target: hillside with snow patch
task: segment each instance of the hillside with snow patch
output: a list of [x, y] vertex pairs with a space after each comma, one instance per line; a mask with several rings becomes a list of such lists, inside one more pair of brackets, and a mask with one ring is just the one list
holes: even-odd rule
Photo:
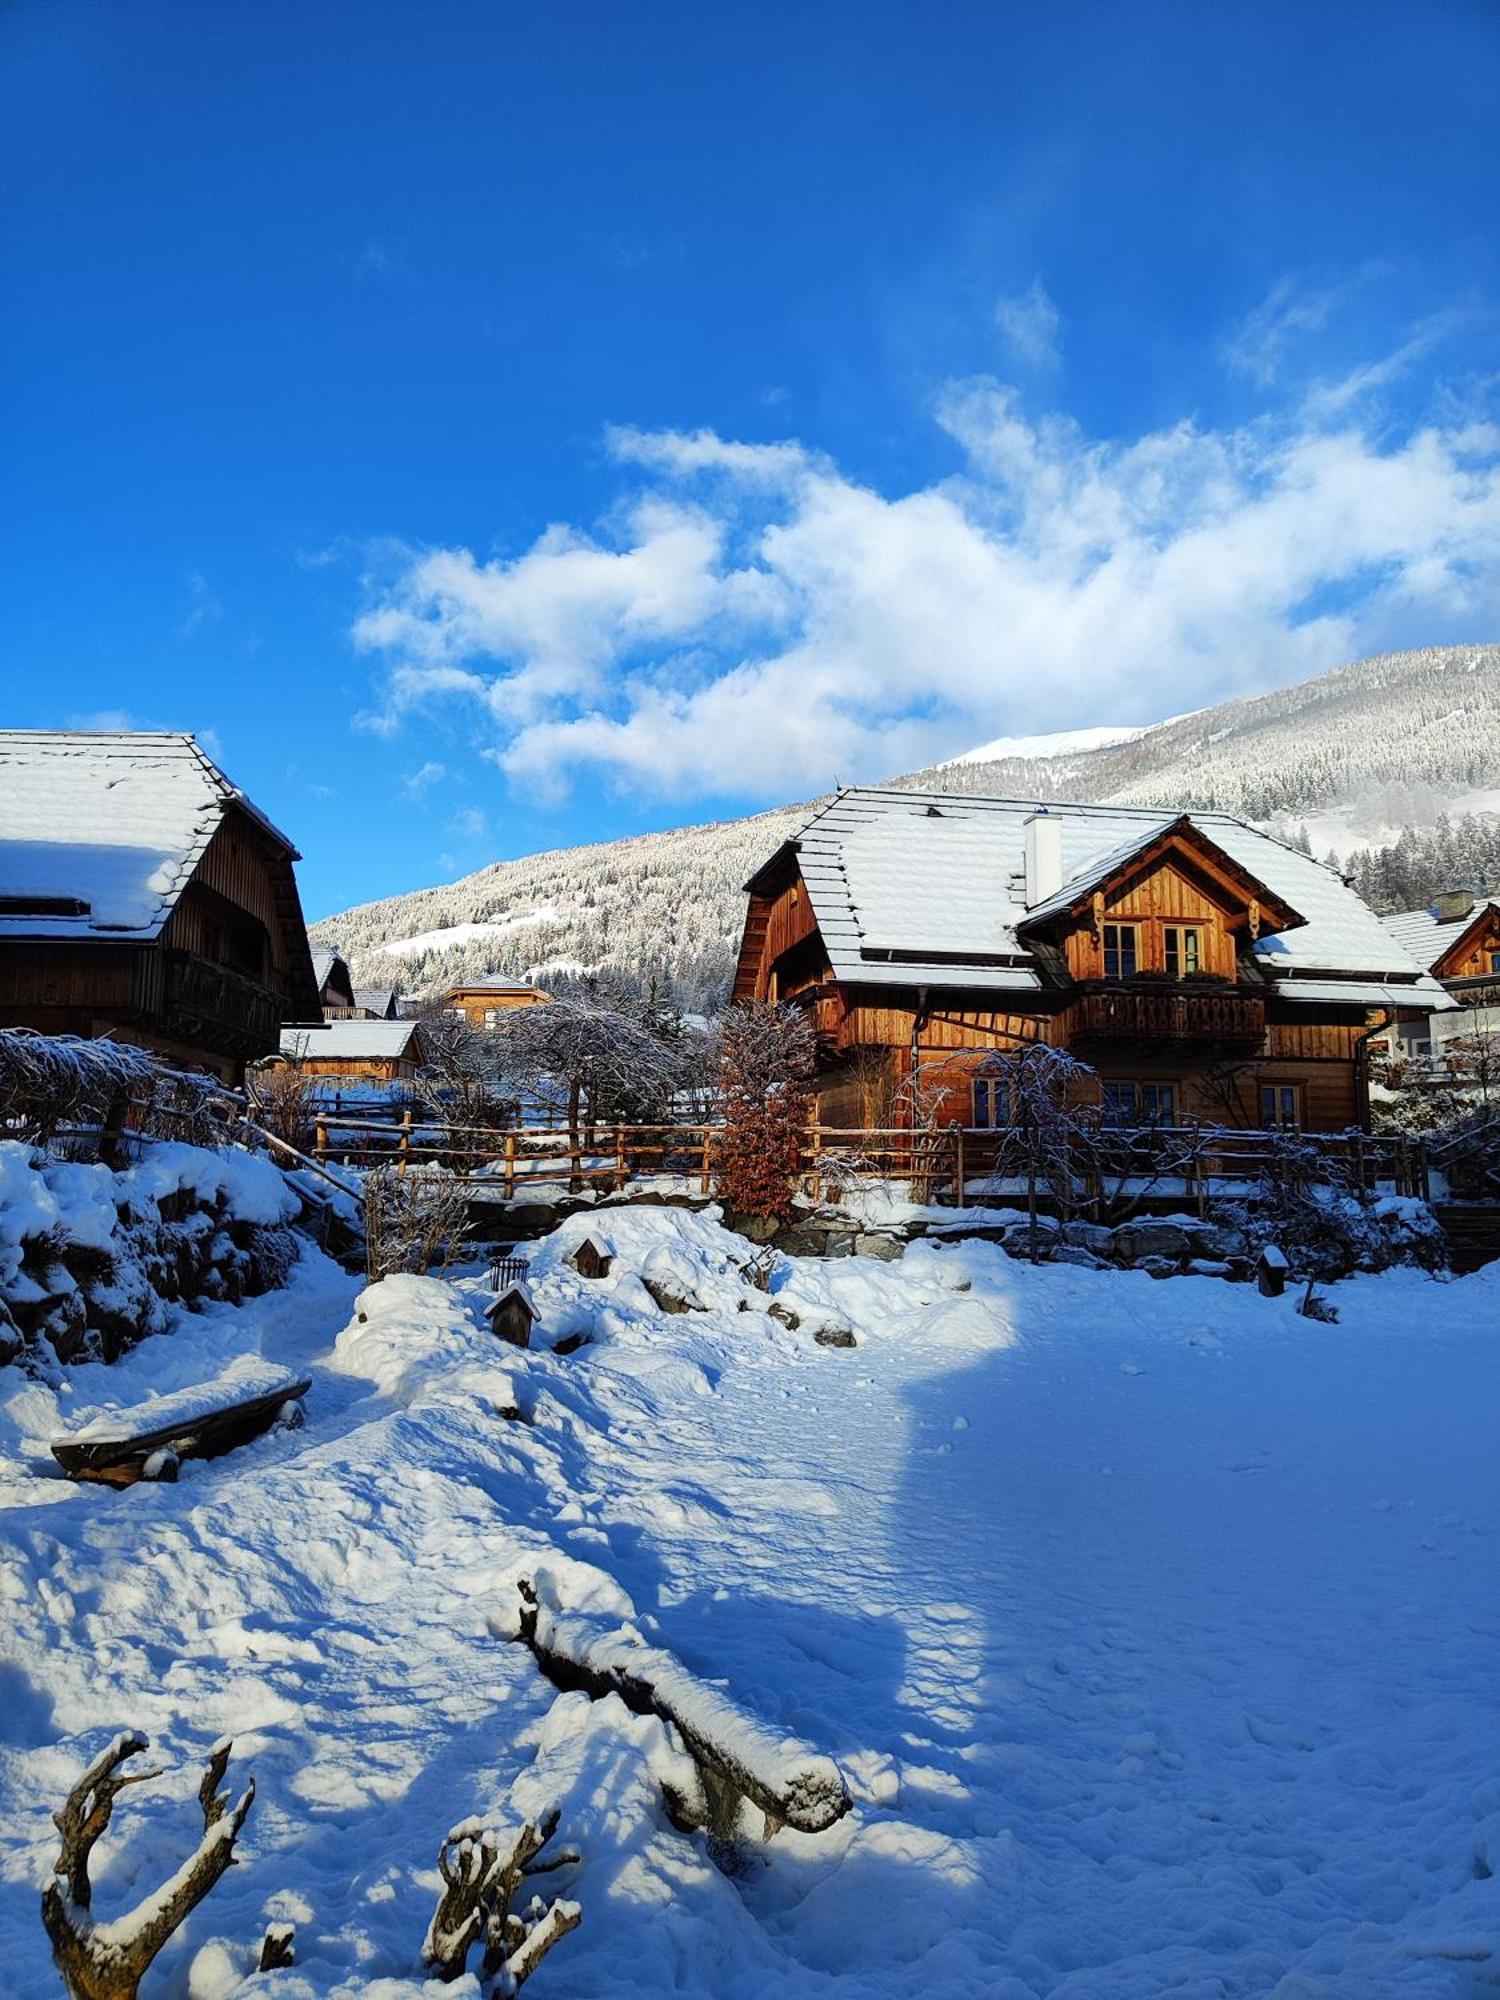
[[[1085, 728], [1042, 737], [999, 739], [948, 763], [892, 782], [956, 792], [1027, 798], [1191, 806], [1229, 810], [1307, 844], [1318, 855], [1392, 843], [1404, 827], [1431, 828], [1441, 814], [1500, 811], [1500, 645], [1473, 645], [1383, 655], [1260, 697], [1220, 705], [1139, 729]], [[412, 992], [490, 973], [546, 977], [549, 971], [614, 968], [674, 985], [687, 1006], [712, 1006], [723, 996], [743, 917], [743, 882], [813, 809], [807, 802], [754, 816], [500, 862], [450, 884], [361, 906], [313, 926], [314, 939], [345, 951], [362, 983], [400, 981]]]

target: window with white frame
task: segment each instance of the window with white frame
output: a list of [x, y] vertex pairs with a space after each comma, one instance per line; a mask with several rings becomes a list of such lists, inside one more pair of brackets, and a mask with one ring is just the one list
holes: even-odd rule
[[1199, 972], [1202, 966], [1201, 945], [1201, 930], [1195, 926], [1169, 924], [1164, 927], [1164, 962], [1167, 973], [1174, 978], [1181, 978]]

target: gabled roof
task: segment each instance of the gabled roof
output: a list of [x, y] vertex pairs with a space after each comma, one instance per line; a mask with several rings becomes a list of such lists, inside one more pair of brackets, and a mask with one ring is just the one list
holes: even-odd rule
[[[416, 1055], [420, 1049], [420, 1021], [416, 1019], [392, 1020], [369, 1020], [349, 1018], [319, 1024], [288, 1026], [281, 1030], [280, 1054], [295, 1060], [391, 1060]], [[418, 1049], [410, 1047], [415, 1037]]]
[[157, 937], [225, 815], [233, 807], [247, 813], [290, 862], [298, 858], [295, 848], [205, 754], [191, 735], [165, 732], [0, 732], [0, 937], [148, 940]]
[[1169, 849], [1175, 839], [1209, 857], [1217, 868], [1235, 882], [1247, 901], [1262, 901], [1268, 928], [1289, 929], [1299, 927], [1304, 919], [1275, 889], [1244, 866], [1186, 813], [1162, 826], [1138, 828], [1114, 848], [1091, 861], [1052, 896], [1026, 909], [1022, 926], [1043, 925], [1051, 919], [1066, 914], [1087, 903], [1092, 894], [1158, 849]]
[[[1025, 992], [1044, 985], [1040, 959], [1028, 942], [1024, 879], [1024, 823], [1037, 810], [1033, 801], [855, 787], [839, 793], [760, 871], [751, 886], [768, 886], [790, 859], [798, 864], [834, 975], [841, 981], [869, 985]], [[1066, 899], [1099, 878], [1100, 867], [1128, 859], [1178, 824], [1196, 829], [1228, 860], [1304, 920], [1300, 926], [1261, 936], [1254, 947], [1259, 968], [1291, 1000], [1328, 1002], [1330, 994], [1349, 1005], [1405, 1005], [1442, 1008], [1450, 1001], [1335, 871], [1229, 814], [1133, 806], [1049, 803], [1046, 811], [1058, 821]]]
[[1463, 917], [1442, 920], [1434, 907], [1389, 915], [1381, 919], [1386, 930], [1426, 971], [1431, 971], [1473, 932], [1478, 932], [1500, 908], [1500, 899], [1479, 900]]
[[332, 948], [324, 946], [314, 946], [312, 950], [312, 961], [315, 979], [321, 991], [337, 967], [343, 967], [346, 982], [349, 982], [349, 970], [343, 955]]
[[356, 988], [354, 992], [355, 1004], [376, 1017], [383, 1019], [396, 1017], [397, 992], [393, 987], [376, 988]]

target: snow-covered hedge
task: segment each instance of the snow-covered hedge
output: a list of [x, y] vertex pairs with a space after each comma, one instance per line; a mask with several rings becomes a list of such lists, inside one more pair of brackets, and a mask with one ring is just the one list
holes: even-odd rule
[[111, 1358], [166, 1324], [169, 1305], [240, 1299], [284, 1284], [297, 1252], [289, 1225], [300, 1204], [278, 1170], [265, 1160], [234, 1148], [220, 1153], [173, 1142], [155, 1144], [140, 1164], [124, 1170], [66, 1161], [16, 1141], [0, 1140], [0, 1362], [27, 1356], [43, 1362]]

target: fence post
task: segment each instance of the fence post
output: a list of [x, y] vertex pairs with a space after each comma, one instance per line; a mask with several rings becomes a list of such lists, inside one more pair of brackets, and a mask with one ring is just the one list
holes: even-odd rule
[[404, 1174], [407, 1168], [412, 1124], [412, 1112], [408, 1105], [402, 1116], [400, 1137], [398, 1143], [398, 1172]]
[[326, 1158], [328, 1146], [326, 1126], [319, 1122], [315, 1127], [314, 1144], [314, 1157], [320, 1161]]
[[818, 1100], [814, 1097], [810, 1104], [806, 1138], [809, 1158], [810, 1194], [814, 1202], [821, 1202], [821, 1179], [820, 1168], [821, 1134]]
[[516, 1176], [516, 1136], [514, 1131], [506, 1132], [504, 1149], [505, 1167], [505, 1187], [507, 1200], [514, 1199]]
[[616, 1124], [616, 1163], [615, 1192], [622, 1192], [628, 1179], [626, 1151], [625, 1128], [623, 1124]]
[[712, 1185], [711, 1127], [705, 1124], [702, 1128], [701, 1194], [706, 1197], [710, 1194]]
[[956, 1204], [961, 1210], [966, 1204], [965, 1132], [961, 1123], [953, 1126], [955, 1160], [954, 1169], [954, 1188]]

